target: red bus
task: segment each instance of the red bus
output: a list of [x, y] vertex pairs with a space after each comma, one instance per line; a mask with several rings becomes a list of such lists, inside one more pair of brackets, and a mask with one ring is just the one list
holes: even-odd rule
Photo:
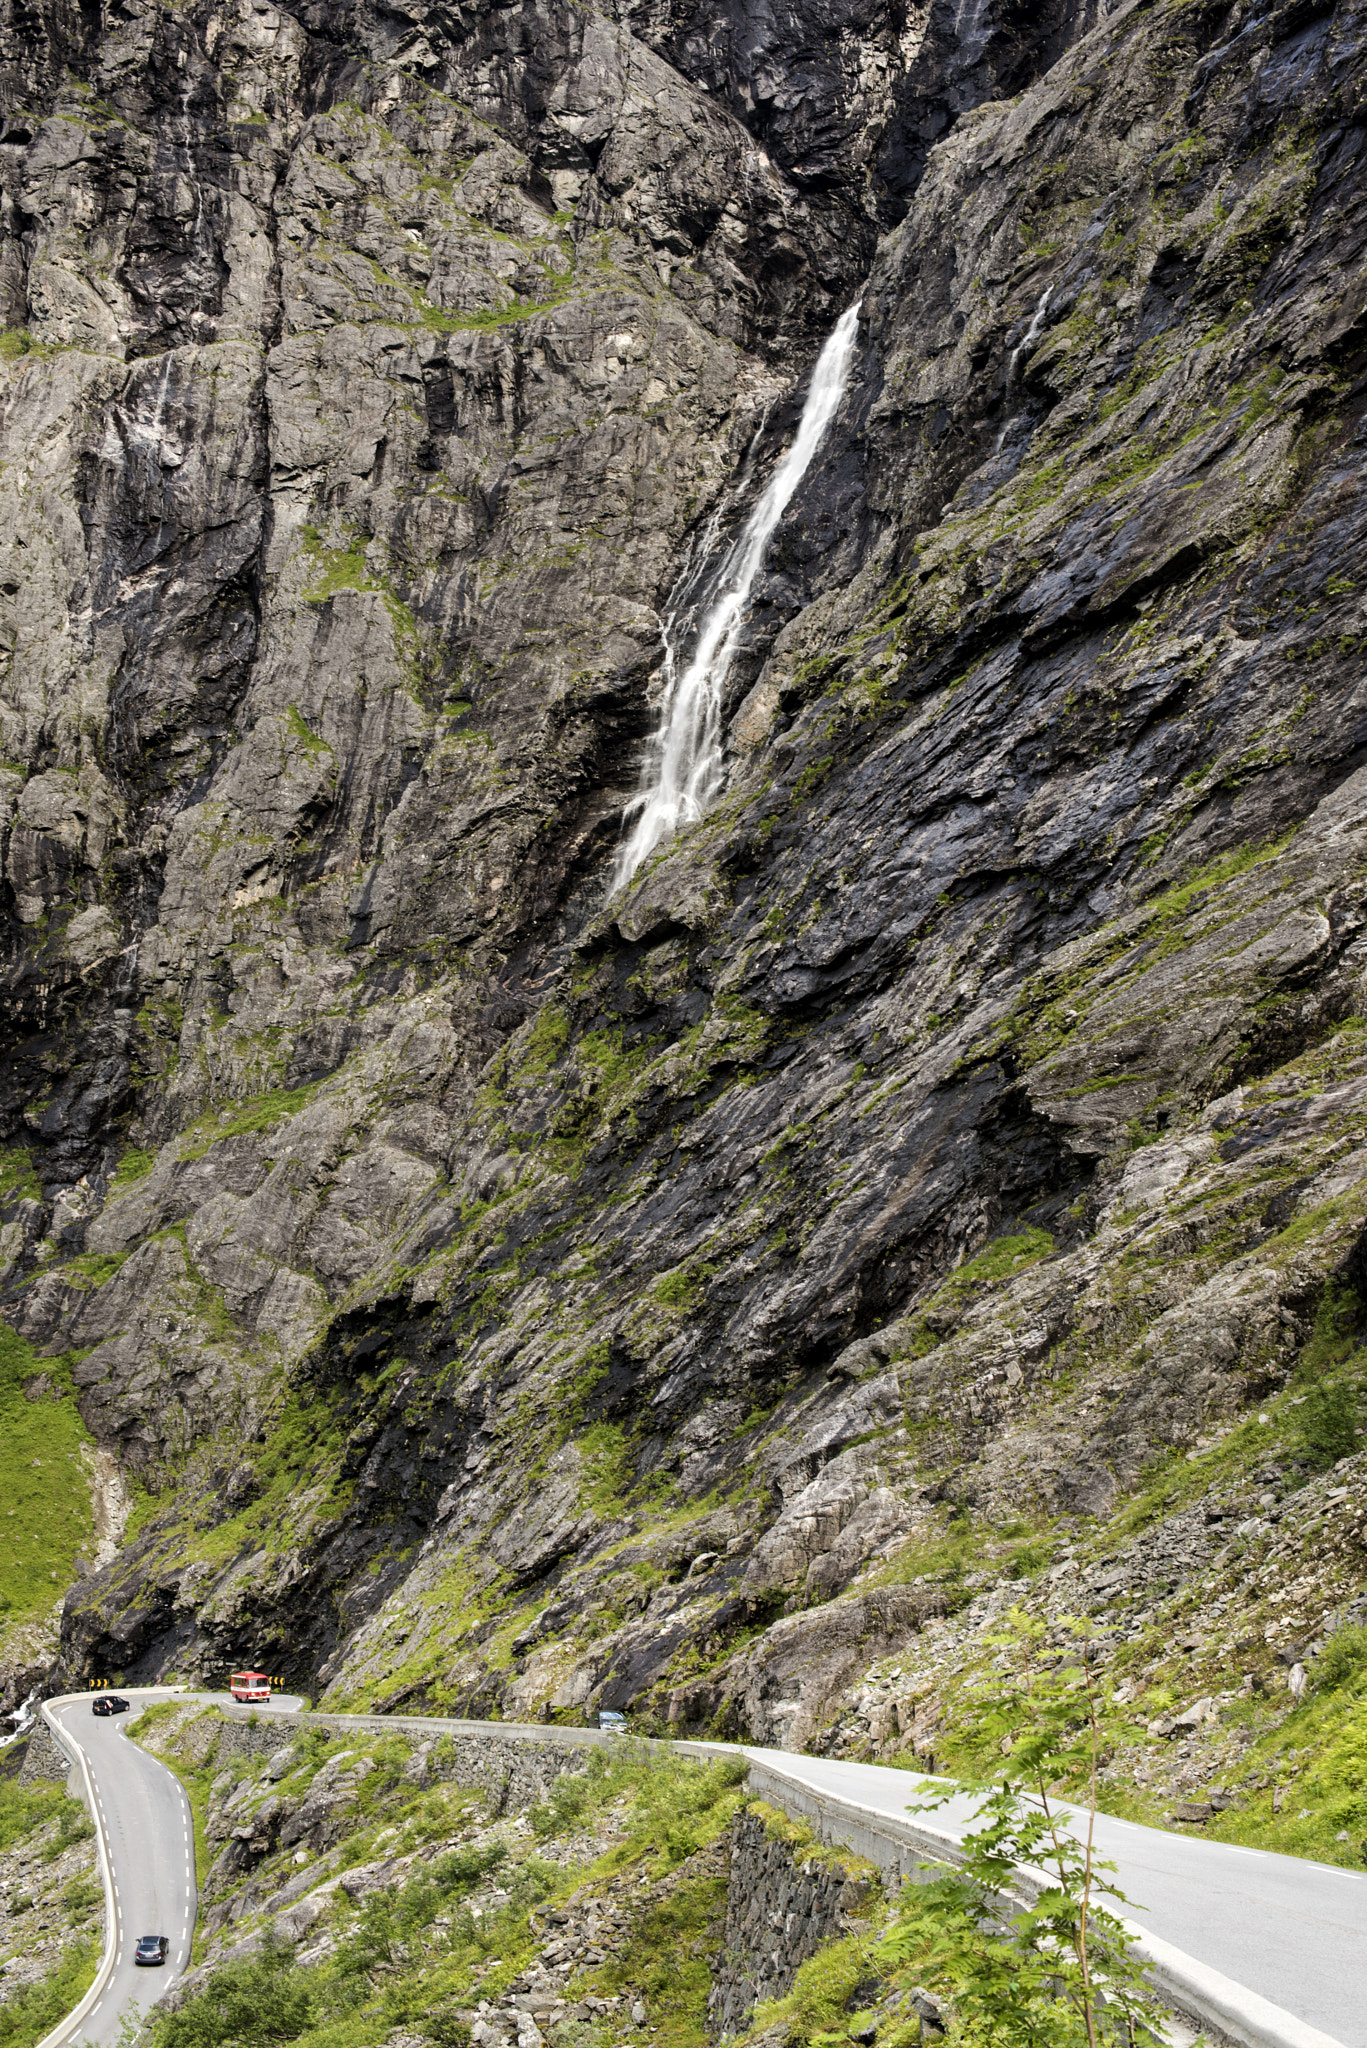
[[271, 1681], [268, 1676], [256, 1672], [245, 1671], [232, 1674], [230, 1678], [230, 1694], [235, 1701], [253, 1703], [268, 1702], [271, 1695]]

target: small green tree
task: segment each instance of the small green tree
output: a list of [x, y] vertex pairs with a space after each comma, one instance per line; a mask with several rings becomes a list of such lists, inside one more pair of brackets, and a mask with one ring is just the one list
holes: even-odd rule
[[[900, 1913], [881, 1946], [890, 1961], [913, 1959], [947, 1988], [965, 2041], [1003, 2048], [1089, 2048], [1156, 2041], [1153, 2003], [1126, 1927], [1100, 1900], [1125, 1901], [1093, 1847], [1098, 1767], [1104, 1736], [1100, 1703], [1084, 1644], [1076, 1664], [1045, 1672], [1037, 1661], [1044, 1625], [1015, 1609], [996, 1645], [1007, 1652], [1007, 1671], [984, 1703], [983, 1735], [1008, 1755], [999, 1779], [981, 1786], [980, 1825], [965, 1834], [959, 1866], [904, 1892]], [[1080, 1781], [1087, 1801], [1082, 1833], [1057, 1795], [1058, 1783]], [[1044, 1876], [1032, 1903], [1019, 1905], [1022, 1865]], [[913, 1811], [933, 1811], [955, 1795], [948, 1790], [915, 1803]], [[1067, 1623], [1080, 1636], [1084, 1625]]]

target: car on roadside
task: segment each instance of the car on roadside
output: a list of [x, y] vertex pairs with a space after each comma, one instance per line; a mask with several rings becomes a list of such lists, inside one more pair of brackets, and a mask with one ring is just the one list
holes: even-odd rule
[[169, 1950], [169, 1939], [163, 1935], [144, 1935], [138, 1939], [133, 1956], [134, 1964], [152, 1966], [161, 1965], [166, 1962]]
[[97, 1716], [110, 1716], [129, 1711], [129, 1702], [118, 1695], [106, 1694], [96, 1699], [92, 1706], [92, 1713]]

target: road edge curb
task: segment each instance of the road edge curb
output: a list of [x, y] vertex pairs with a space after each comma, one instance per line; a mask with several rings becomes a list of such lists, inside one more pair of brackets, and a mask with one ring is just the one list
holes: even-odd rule
[[[1343, 2044], [1242, 1985], [1126, 1919], [1125, 1923], [1155, 1989], [1179, 2010], [1209, 2024], [1241, 2048], [1345, 2048]], [[751, 1761], [751, 1781], [799, 1793], [802, 1816], [830, 1829], [843, 1818], [848, 1846], [889, 1870], [901, 1870], [901, 1849], [950, 1862], [957, 1861], [957, 1839], [947, 1831], [916, 1820], [904, 1822], [836, 1794], [821, 1791], [767, 1759]], [[889, 1858], [870, 1853], [882, 1841], [896, 1852]], [[1032, 1873], [1021, 1871], [1028, 1888]]]
[[1245, 2048], [1341, 2048], [1343, 2044], [1127, 1919], [1123, 1922], [1156, 1987], [1178, 2006], [1211, 2023]]
[[51, 1702], [40, 1702], [38, 1711], [62, 1751], [79, 1769], [85, 1792], [85, 1799], [95, 1830], [105, 1898], [105, 1926], [103, 1952], [95, 1977], [80, 2001], [36, 2044], [36, 2048], [54, 2048], [85, 2017], [102, 1996], [112, 1976], [117, 1955], [117, 1923], [111, 1861], [104, 1826], [87, 1760], [81, 1746], [63, 1730], [49, 1709]]

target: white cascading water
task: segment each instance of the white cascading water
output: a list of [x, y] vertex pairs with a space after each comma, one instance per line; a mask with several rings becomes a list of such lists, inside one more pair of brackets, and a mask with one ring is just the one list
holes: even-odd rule
[[[1019, 344], [1012, 350], [1008, 359], [1003, 394], [1003, 405], [1009, 405], [1015, 381], [1017, 364], [1033, 347], [1041, 332], [1054, 288], [1052, 286], [1045, 289], [1035, 308], [1028, 326]], [[993, 456], [1000, 454], [1010, 428], [1014, 423], [1015, 416], [1008, 415], [1004, 420], [993, 449]]]
[[38, 1689], [34, 1688], [21, 1706], [4, 1717], [15, 1724], [13, 1733], [0, 1737], [0, 1748], [6, 1747], [19, 1740], [29, 1732], [35, 1718], [33, 1708], [38, 1698]]
[[749, 601], [771, 535], [801, 481], [843, 396], [854, 350], [859, 302], [844, 314], [819, 353], [796, 437], [714, 577], [690, 660], [681, 668], [681, 642], [694, 609], [689, 599], [697, 586], [707, 558], [683, 578], [664, 628], [665, 692], [659, 725], [650, 743], [639, 789], [626, 814], [627, 829], [614, 872], [613, 889], [624, 885], [659, 844], [683, 825], [696, 821], [721, 789], [724, 776], [721, 713], [726, 681], [737, 649]]

